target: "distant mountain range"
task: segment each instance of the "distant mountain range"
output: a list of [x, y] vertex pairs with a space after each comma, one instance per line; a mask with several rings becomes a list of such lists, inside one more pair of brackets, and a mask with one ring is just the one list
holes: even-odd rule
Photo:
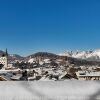
[[46, 57], [50, 58], [54, 58], [60, 56], [52, 53], [44, 52], [38, 52], [34, 54], [33, 54], [27, 57], [33, 57], [31, 58], [38, 57], [45, 57], [46, 59]]
[[[44, 52], [37, 52], [39, 53], [35, 53], [30, 55], [26, 57], [23, 57], [17, 54], [8, 54], [9, 61], [10, 60], [24, 60], [36, 57], [40, 57], [49, 58], [55, 58], [59, 56], [57, 55], [52, 53]], [[1, 57], [4, 52], [5, 54], [5, 52], [0, 50], [0, 55]]]
[[9, 59], [18, 60], [24, 60], [24, 57], [21, 56], [17, 54], [10, 54], [9, 57]]
[[96, 50], [92, 51], [93, 50], [87, 51], [81, 51], [71, 52], [73, 51], [63, 53], [58, 55], [62, 56], [66, 56], [75, 58], [80, 59], [86, 60], [89, 61], [100, 61], [100, 49]]
[[[96, 50], [92, 51], [93, 50], [87, 51], [75, 51], [77, 52], [73, 51], [75, 52], [69, 51], [71, 52], [67, 51], [69, 52], [65, 52], [61, 54], [56, 54], [45, 52], [40, 52], [32, 54], [26, 57], [23, 57], [17, 54], [9, 54], [9, 59], [14, 60], [20, 60], [29, 59], [31, 56], [31, 58], [38, 57], [43, 57], [47, 58], [45, 57], [50, 58], [56, 58], [61, 56], [65, 56], [71, 58], [79, 59], [79, 60], [94, 61], [100, 61], [100, 49]], [[0, 55], [1, 57], [3, 53], [6, 53], [4, 51], [0, 50]]]
[[[31, 60], [35, 57], [42, 57], [48, 59], [53, 59], [51, 60], [55, 59], [53, 60], [60, 59], [64, 59], [64, 60], [69, 62], [71, 64], [80, 65], [78, 66], [85, 65], [100, 65], [100, 61], [96, 61], [96, 60], [93, 61], [89, 60], [91, 61], [79, 58], [72, 57], [69, 52], [67, 55], [63, 54], [64, 55], [59, 55], [51, 53], [45, 52], [39, 52], [34, 54], [33, 54], [25, 58], [28, 58], [28, 60]], [[68, 54], [69, 54], [69, 55], [68, 56]]]
[[[21, 56], [16, 54], [8, 54], [8, 59], [11, 60], [23, 60], [25, 58]], [[1, 57], [4, 53], [5, 55], [5, 52], [1, 50], [0, 51], [0, 55]]]

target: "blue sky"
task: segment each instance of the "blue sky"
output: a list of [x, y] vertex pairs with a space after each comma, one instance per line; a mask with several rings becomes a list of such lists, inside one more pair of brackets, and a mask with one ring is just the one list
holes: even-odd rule
[[82, 50], [95, 49], [100, 48], [100, 0], [0, 0], [0, 49], [4, 51], [6, 47], [10, 53], [17, 53], [23, 55], [27, 55], [35, 52], [42, 51], [54, 52], [55, 53], [62, 52], [66, 50], [78, 50], [76, 49]]

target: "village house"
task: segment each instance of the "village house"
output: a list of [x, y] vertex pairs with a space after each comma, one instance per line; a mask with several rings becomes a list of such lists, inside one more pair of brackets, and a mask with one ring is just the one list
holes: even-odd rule
[[91, 72], [83, 71], [85, 72], [81, 71], [80, 71], [76, 72], [76, 73], [78, 80], [100, 80], [100, 72]]

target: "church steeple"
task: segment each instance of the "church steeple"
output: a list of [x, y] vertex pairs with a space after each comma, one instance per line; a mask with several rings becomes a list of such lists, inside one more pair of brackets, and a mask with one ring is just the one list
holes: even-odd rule
[[6, 47], [6, 51], [5, 56], [8, 56], [8, 52]]

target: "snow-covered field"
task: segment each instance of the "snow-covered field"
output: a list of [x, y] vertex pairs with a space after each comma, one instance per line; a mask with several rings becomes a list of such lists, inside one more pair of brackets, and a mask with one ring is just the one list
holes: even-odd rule
[[0, 100], [99, 100], [100, 92], [100, 82], [98, 81], [84, 81], [68, 80], [66, 81], [45, 81], [29, 82], [14, 82], [16, 81], [10, 82], [0, 82]]

